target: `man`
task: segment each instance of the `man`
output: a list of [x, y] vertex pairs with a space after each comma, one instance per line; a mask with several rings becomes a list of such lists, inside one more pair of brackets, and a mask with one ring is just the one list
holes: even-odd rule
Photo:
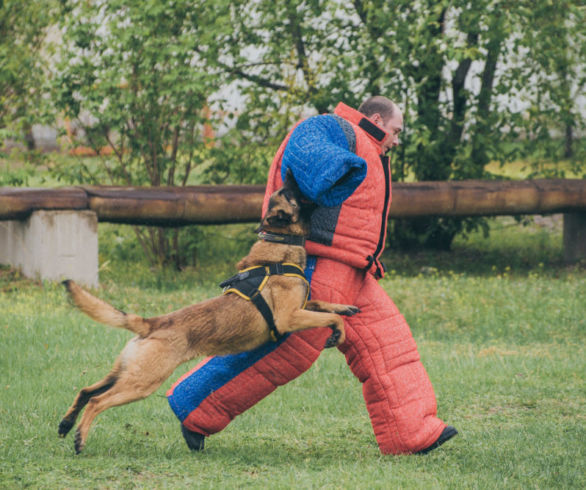
[[[388, 214], [391, 200], [390, 163], [385, 153], [398, 144], [403, 122], [402, 112], [386, 97], [376, 96], [366, 100], [356, 111], [340, 102], [333, 114], [314, 116], [298, 124], [281, 144], [270, 169], [263, 210], [264, 215], [270, 194], [281, 186], [286, 170], [290, 169], [304, 195], [318, 206], [311, 217], [311, 232], [306, 245], [308, 256], [307, 276], [311, 283], [311, 298], [359, 306], [361, 313], [345, 319], [346, 341], [338, 348], [346, 357], [349, 367], [363, 385], [363, 394], [379, 448], [384, 454], [426, 453], [456, 435], [457, 431], [437, 418], [434, 392], [405, 319], [377, 281], [385, 274], [379, 258], [384, 247]], [[307, 370], [317, 358], [331, 332], [327, 328], [301, 331], [243, 354], [207, 359], [179, 380], [168, 392], [169, 403], [181, 422], [182, 432], [189, 447], [194, 450], [203, 449], [205, 437], [222, 430], [232, 419], [252, 406], [274, 390]]]

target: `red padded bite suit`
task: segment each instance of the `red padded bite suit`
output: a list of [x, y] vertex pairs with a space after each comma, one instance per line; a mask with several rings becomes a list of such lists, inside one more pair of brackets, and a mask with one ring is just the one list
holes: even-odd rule
[[[312, 234], [306, 248], [312, 256], [309, 260], [307, 274], [311, 281], [311, 298], [332, 302], [357, 305], [361, 310], [359, 314], [345, 319], [347, 341], [339, 347], [352, 371], [362, 384], [363, 394], [379, 448], [385, 454], [412, 453], [428, 447], [438, 439], [446, 425], [436, 416], [436, 402], [432, 386], [419, 357], [416, 345], [405, 319], [376, 280], [384, 273], [378, 257], [382, 251], [387, 213], [390, 202], [390, 174], [381, 166], [380, 143], [385, 137], [384, 131], [354, 110], [340, 103], [335, 112], [336, 122], [341, 122], [348, 141], [347, 149], [365, 160], [367, 168], [355, 172], [359, 184], [340, 206], [326, 206], [316, 215], [325, 217], [325, 222], [312, 223]], [[331, 331], [327, 329], [311, 329], [296, 333], [247, 353], [230, 356], [208, 358], [178, 381], [167, 394], [171, 407], [187, 429], [207, 435], [220, 431], [236, 416], [248, 409], [277, 388], [305, 372], [318, 357]], [[264, 209], [271, 193], [281, 186], [281, 162], [289, 141], [290, 134], [277, 153], [270, 170]], [[302, 170], [296, 169], [293, 159], [290, 167], [302, 189]], [[331, 121], [327, 121], [326, 133], [332, 130]], [[324, 132], [317, 140], [329, 137]]]

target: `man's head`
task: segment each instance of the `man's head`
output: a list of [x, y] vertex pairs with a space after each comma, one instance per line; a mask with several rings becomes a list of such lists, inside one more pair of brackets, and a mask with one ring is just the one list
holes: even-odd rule
[[393, 101], [383, 96], [373, 96], [363, 102], [358, 109], [359, 111], [385, 130], [389, 134], [382, 143], [383, 154], [395, 146], [399, 145], [399, 135], [403, 127], [403, 114]]

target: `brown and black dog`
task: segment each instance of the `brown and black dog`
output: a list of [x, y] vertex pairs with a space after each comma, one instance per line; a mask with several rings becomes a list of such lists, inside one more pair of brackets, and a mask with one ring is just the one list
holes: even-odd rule
[[[108, 375], [100, 381], [81, 390], [59, 425], [59, 435], [64, 438], [73, 426], [81, 410], [87, 405], [76, 432], [75, 449], [78, 454], [84, 447], [91, 424], [98, 414], [109, 408], [126, 404], [149, 396], [167, 379], [180, 364], [202, 355], [223, 355], [251, 350], [271, 340], [271, 336], [267, 321], [253, 303], [236, 294], [225, 294], [162, 316], [146, 318], [122, 312], [87, 292], [72, 281], [64, 281], [65, 285], [75, 305], [94, 320], [111, 326], [125, 328], [137, 334], [125, 346]], [[359, 311], [357, 307], [310, 300], [305, 304], [309, 286], [303, 277], [292, 275], [271, 275], [260, 293], [272, 312], [276, 329], [280, 335], [317, 326], [333, 328], [333, 333], [325, 346], [330, 347], [341, 344], [345, 338], [343, 320], [339, 315], [353, 315]], [[276, 236], [306, 237], [312, 205], [304, 201], [293, 178], [288, 174], [284, 186], [271, 196], [267, 213], [262, 219], [260, 230]], [[261, 239], [252, 246], [248, 255], [237, 264], [239, 270], [284, 263], [295, 264], [302, 271], [306, 265], [306, 252], [301, 244], [278, 243]]]

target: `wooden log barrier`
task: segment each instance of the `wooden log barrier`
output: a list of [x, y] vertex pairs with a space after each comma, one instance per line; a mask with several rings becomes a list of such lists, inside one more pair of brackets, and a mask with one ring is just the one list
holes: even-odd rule
[[34, 210], [84, 210], [88, 209], [88, 205], [87, 194], [83, 189], [72, 187], [52, 189], [34, 188], [22, 188], [0, 187], [0, 220], [19, 220], [26, 219]]
[[[32, 276], [51, 279], [64, 275], [91, 286], [97, 285], [97, 229], [95, 221], [172, 227], [190, 225], [259, 222], [265, 186], [208, 186], [141, 188], [137, 187], [85, 186], [50, 189], [0, 188], [0, 262], [20, 267]], [[586, 180], [534, 180], [530, 181], [468, 181], [397, 183], [393, 184], [393, 199], [389, 218], [409, 219], [427, 216], [485, 216], [564, 213], [564, 257], [569, 262], [586, 259]], [[48, 271], [42, 268], [43, 264], [57, 267]]]
[[412, 218], [426, 216], [481, 216], [542, 214], [577, 211], [586, 212], [586, 181], [575, 179], [511, 181], [462, 181], [399, 183], [393, 184], [393, 200], [389, 218]]
[[192, 186], [186, 187], [138, 188], [108, 187], [84, 187], [88, 197], [88, 207], [96, 212], [100, 221], [173, 227], [194, 224], [221, 224], [259, 221], [264, 193], [264, 186]]
[[[259, 221], [264, 193], [264, 186], [232, 186], [138, 187], [86, 186], [73, 188], [47, 189], [0, 188], [0, 220], [25, 219], [33, 210], [82, 209], [94, 210], [100, 222], [109, 222], [165, 226], [180, 226], [194, 224], [223, 224]], [[393, 183], [393, 199], [389, 218], [412, 218], [426, 216], [484, 216], [565, 213], [586, 213], [586, 181], [577, 179], [551, 179], [524, 181], [466, 181]]]

